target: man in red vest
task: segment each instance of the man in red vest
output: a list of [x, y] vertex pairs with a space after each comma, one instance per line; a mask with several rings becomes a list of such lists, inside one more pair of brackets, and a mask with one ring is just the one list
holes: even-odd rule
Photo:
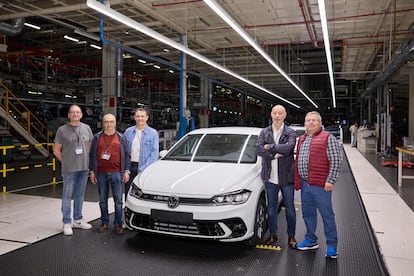
[[295, 177], [294, 182], [296, 191], [301, 189], [302, 213], [306, 228], [305, 238], [302, 242], [297, 244], [297, 250], [312, 250], [320, 248], [315, 233], [317, 226], [317, 211], [318, 209], [324, 221], [324, 230], [327, 246], [326, 257], [334, 259], [337, 258], [337, 245], [338, 241], [335, 217], [332, 206], [332, 192], [338, 179], [339, 170], [341, 165], [342, 157], [338, 141], [333, 135], [326, 131], [322, 130], [322, 120], [320, 114], [315, 111], [311, 111], [305, 117], [305, 123], [306, 133], [299, 138], [297, 148], [297, 153], [295, 161]]

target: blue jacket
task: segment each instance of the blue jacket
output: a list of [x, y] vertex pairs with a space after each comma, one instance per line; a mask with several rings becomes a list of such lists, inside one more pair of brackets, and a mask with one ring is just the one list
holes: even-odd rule
[[[270, 179], [271, 169], [271, 162], [277, 153], [278, 153], [284, 156], [278, 158], [279, 185], [286, 185], [294, 183], [294, 150], [296, 143], [296, 134], [295, 130], [288, 126], [284, 125], [281, 136], [277, 144], [276, 142], [275, 144], [272, 125], [263, 129], [260, 134], [256, 144], [256, 151], [257, 155], [262, 157], [262, 169], [261, 176], [264, 183]], [[265, 150], [264, 146], [265, 144], [269, 144], [270, 148]]]
[[[116, 133], [118, 136], [120, 142], [121, 148], [120, 154], [121, 156], [121, 173], [122, 173], [130, 169], [130, 154], [127, 141], [124, 135], [116, 130]], [[102, 130], [94, 135], [91, 145], [89, 156], [90, 159], [89, 166], [90, 171], [92, 171], [96, 174], [97, 174], [98, 166], [97, 161], [97, 156], [96, 156], [98, 144], [99, 139], [103, 132]]]
[[[154, 129], [147, 125], [143, 130], [141, 140], [139, 160], [138, 169], [138, 173], [141, 172], [151, 164], [157, 160], [159, 155], [159, 139], [158, 132]], [[131, 153], [133, 139], [136, 134], [136, 125], [130, 127], [125, 130], [124, 135], [128, 142], [128, 148]]]

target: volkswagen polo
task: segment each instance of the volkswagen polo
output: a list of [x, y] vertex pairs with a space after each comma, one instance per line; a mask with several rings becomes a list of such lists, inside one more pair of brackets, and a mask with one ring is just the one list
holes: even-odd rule
[[125, 217], [127, 227], [132, 230], [195, 238], [217, 240], [225, 242], [246, 241], [252, 245], [261, 241], [267, 229], [267, 202], [263, 183], [260, 177], [261, 167], [261, 161], [255, 152], [255, 145], [261, 129], [248, 127], [219, 127], [213, 128], [198, 129], [189, 133], [181, 139], [169, 150], [160, 153], [161, 158], [151, 165], [134, 179], [126, 200]]

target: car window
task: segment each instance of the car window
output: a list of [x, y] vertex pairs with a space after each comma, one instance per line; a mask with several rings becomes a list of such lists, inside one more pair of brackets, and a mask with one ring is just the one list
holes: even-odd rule
[[297, 137], [301, 136], [301, 135], [305, 134], [306, 130], [307, 129], [295, 129], [295, 130]]
[[255, 151], [255, 146], [258, 136], [253, 134], [252, 136], [241, 134], [199, 134], [197, 135], [190, 135], [186, 136], [175, 145], [167, 154], [163, 159], [168, 160], [194, 161], [203, 162], [215, 162], [238, 163], [255, 163], [257, 159]]
[[236, 163], [238, 162], [244, 146], [246, 142], [248, 135], [232, 134], [207, 134], [203, 139], [200, 144], [193, 161], [227, 162]]
[[241, 161], [241, 163], [255, 163], [257, 159], [256, 150], [255, 152], [255, 147], [258, 137], [259, 136], [251, 136], [248, 141], [245, 148]]
[[166, 160], [177, 160], [190, 161], [196, 149], [198, 144], [202, 137], [202, 133], [197, 135], [190, 135], [186, 136], [177, 143], [167, 154], [163, 159]]

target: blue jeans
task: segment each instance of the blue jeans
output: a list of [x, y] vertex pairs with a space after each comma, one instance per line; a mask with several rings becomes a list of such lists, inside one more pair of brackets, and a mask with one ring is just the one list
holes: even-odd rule
[[74, 220], [80, 220], [83, 218], [82, 211], [83, 204], [86, 186], [87, 181], [89, 173], [87, 169], [83, 171], [67, 172], [62, 173], [63, 180], [62, 203], [62, 207], [63, 223], [68, 224], [72, 223], [71, 212], [71, 201], [73, 195], [74, 201], [74, 212], [73, 216]]
[[302, 212], [303, 217], [306, 227], [306, 231], [305, 238], [313, 242], [317, 242], [317, 237], [315, 233], [317, 226], [317, 211], [318, 209], [323, 219], [324, 227], [324, 232], [327, 246], [336, 248], [338, 243], [337, 230], [335, 222], [335, 217], [332, 206], [332, 192], [326, 192], [322, 186], [309, 185], [307, 181], [301, 179], [301, 190]]
[[114, 226], [122, 226], [122, 207], [123, 203], [122, 200], [123, 188], [122, 177], [121, 172], [105, 173], [98, 172], [97, 176], [98, 188], [100, 199], [99, 205], [101, 213], [101, 220], [102, 224], [109, 224], [108, 202], [109, 192], [109, 187], [110, 185], [113, 197], [115, 206], [115, 211]]
[[277, 223], [278, 201], [278, 194], [280, 189], [283, 199], [283, 203], [286, 209], [286, 213], [287, 229], [288, 236], [295, 236], [296, 222], [296, 214], [294, 204], [294, 187], [293, 183], [288, 185], [280, 185], [274, 184], [270, 182], [266, 182], [265, 185], [268, 201], [268, 214], [270, 233], [273, 234], [277, 234]]

